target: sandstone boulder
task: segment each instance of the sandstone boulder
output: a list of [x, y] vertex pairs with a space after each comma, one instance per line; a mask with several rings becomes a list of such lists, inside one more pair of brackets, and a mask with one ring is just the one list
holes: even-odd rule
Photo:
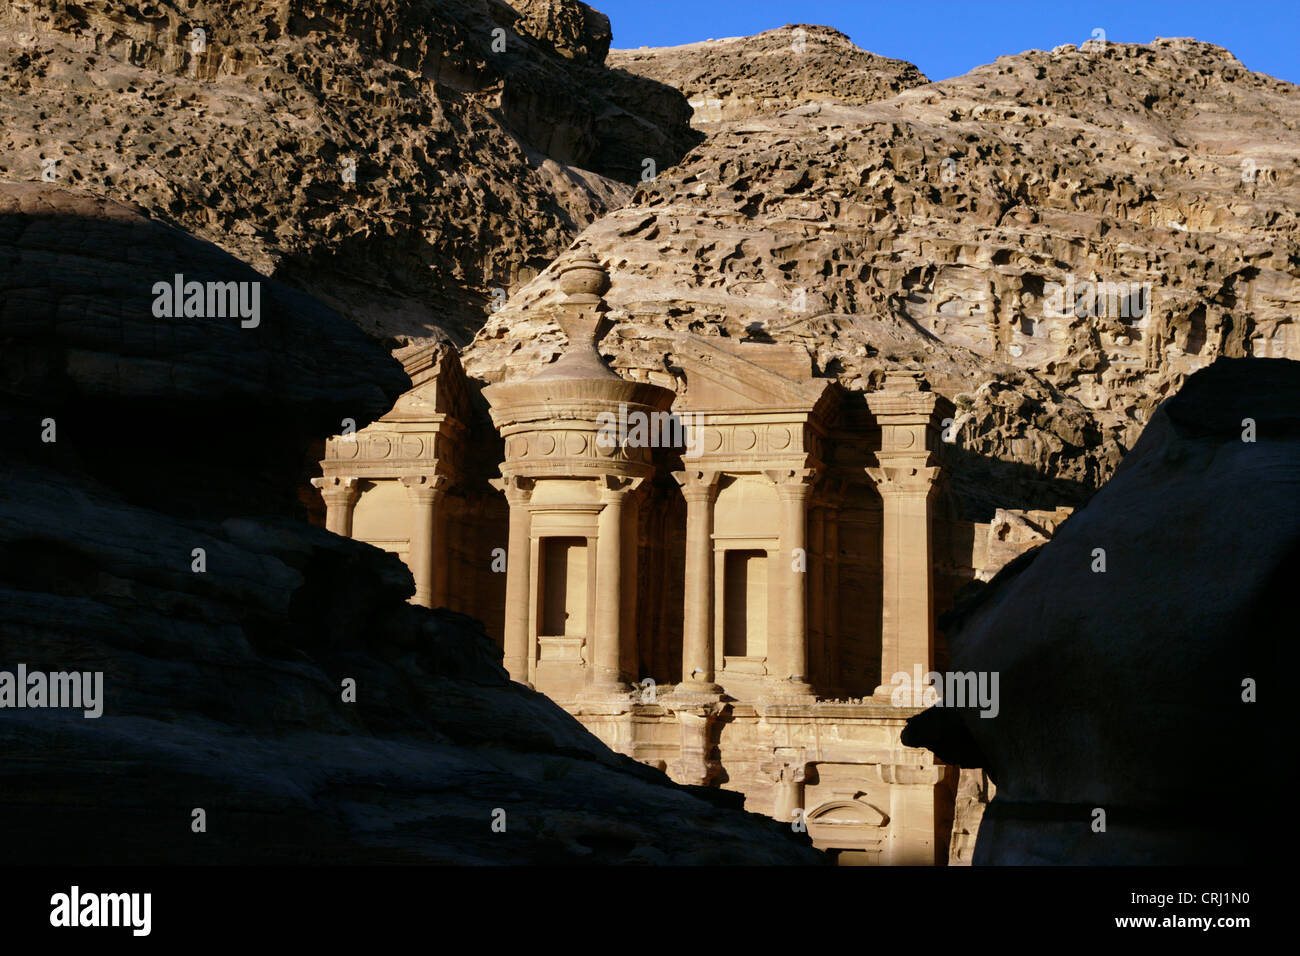
[[1272, 858], [1283, 817], [1285, 771], [1278, 766], [1274, 746], [1295, 658], [1288, 623], [1300, 551], [1300, 363], [1280, 359], [1222, 360], [1190, 377], [1179, 393], [1162, 405], [1113, 478], [1043, 546], [1016, 559], [946, 622], [954, 671], [999, 674], [997, 716], [983, 717], [975, 709], [938, 706], [913, 718], [902, 738], [907, 745], [929, 747], [947, 761], [985, 769], [998, 789], [979, 826], [974, 863], [1162, 864], [1239, 863]]

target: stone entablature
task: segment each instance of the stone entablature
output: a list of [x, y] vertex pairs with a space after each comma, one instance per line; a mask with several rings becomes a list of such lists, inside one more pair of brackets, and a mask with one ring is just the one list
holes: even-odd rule
[[511, 382], [487, 387], [483, 392], [492, 404], [493, 420], [505, 441], [506, 460], [501, 464], [502, 475], [586, 475], [619, 474], [630, 477], [646, 477], [654, 471], [649, 448], [617, 443], [610, 435], [601, 416], [625, 413], [663, 414], [671, 398], [671, 391], [646, 383], [636, 383], [617, 380], [559, 380]]

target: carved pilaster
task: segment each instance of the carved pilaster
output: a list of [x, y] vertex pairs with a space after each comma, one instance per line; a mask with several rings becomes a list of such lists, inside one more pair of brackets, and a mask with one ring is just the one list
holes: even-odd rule
[[714, 755], [714, 724], [722, 704], [708, 704], [685, 710], [678, 710], [676, 714], [680, 730], [680, 757], [669, 768], [671, 778], [679, 784], [706, 786], [722, 772], [720, 761]]
[[512, 476], [491, 480], [492, 486], [505, 494], [509, 505], [509, 536], [508, 541], [506, 599], [504, 622], [504, 665], [512, 680], [531, 686], [531, 665], [529, 625], [530, 609], [530, 567], [531, 547], [529, 534], [531, 517], [529, 506], [534, 484], [530, 479]]
[[631, 689], [622, 672], [623, 638], [632, 639], [632, 633], [624, 635], [622, 606], [626, 573], [624, 562], [626, 550], [623, 537], [625, 524], [624, 507], [631, 493], [642, 484], [642, 479], [603, 475], [599, 480], [600, 496], [603, 506], [598, 517], [596, 549], [596, 636], [588, 692], [595, 695], [625, 694]]
[[717, 695], [722, 691], [715, 682], [712, 636], [714, 589], [712, 551], [713, 506], [716, 497], [719, 474], [714, 471], [692, 470], [674, 473], [687, 503], [687, 531], [685, 567], [683, 649], [683, 672], [678, 691], [699, 695]]
[[793, 763], [783, 762], [774, 775], [775, 789], [775, 797], [773, 805], [773, 817], [786, 824], [792, 823], [805, 809], [805, 784], [807, 777], [807, 763], [801, 760]]
[[936, 865], [945, 861], [948, 841], [939, 834], [939, 796], [941, 787], [950, 775], [955, 775], [955, 769], [941, 764], [882, 764], [875, 767], [877, 777], [889, 787], [890, 837], [883, 862], [889, 865]]
[[434, 553], [437, 521], [436, 511], [439, 498], [443, 492], [448, 479], [440, 475], [403, 476], [400, 480], [406, 489], [412, 506], [410, 542], [408, 560], [416, 585], [414, 603], [427, 607], [434, 607], [434, 586], [436, 558]]
[[868, 394], [867, 401], [881, 428], [881, 449], [875, 454], [877, 466], [866, 469], [882, 498], [882, 565], [883, 589], [881, 682], [875, 693], [886, 697], [891, 691], [893, 678], [897, 673], [911, 673], [915, 665], [928, 672], [934, 663], [934, 622], [931, 539], [932, 510], [931, 501], [939, 471], [932, 456], [942, 415], [952, 413], [952, 406], [940, 396], [922, 390], [918, 373], [904, 371], [889, 374], [884, 391]]
[[840, 511], [845, 495], [845, 481], [824, 481], [819, 484], [818, 495], [825, 517], [823, 524], [822, 573], [822, 612], [820, 620], [823, 652], [823, 678], [828, 684], [820, 690], [826, 696], [840, 696], [845, 686], [842, 670], [839, 634], [839, 531]]
[[774, 482], [781, 503], [780, 552], [783, 564], [776, 578], [779, 584], [784, 617], [775, 649], [770, 647], [768, 655], [769, 671], [778, 681], [773, 690], [782, 694], [808, 695], [814, 693], [808, 680], [807, 573], [807, 539], [808, 505], [818, 473], [811, 469], [786, 469], [764, 473]]

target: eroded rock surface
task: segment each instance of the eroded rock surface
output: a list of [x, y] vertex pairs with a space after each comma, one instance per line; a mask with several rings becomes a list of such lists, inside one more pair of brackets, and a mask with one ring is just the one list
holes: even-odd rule
[[[614, 328], [603, 348], [626, 373], [671, 383], [674, 363], [662, 330], [803, 343], [819, 366], [854, 391], [877, 387], [886, 368], [914, 366], [959, 407], [956, 446], [974, 460], [1016, 461], [1035, 472], [1012, 503], [1019, 508], [1050, 508], [1083, 500], [1110, 475], [1158, 403], [1215, 356], [1298, 356], [1300, 345], [1300, 87], [1246, 70], [1227, 50], [1176, 38], [1146, 45], [1098, 44], [1005, 56], [962, 77], [909, 89], [877, 102], [813, 102], [780, 112], [785, 103], [712, 127], [709, 139], [678, 165], [638, 188], [632, 202], [591, 225], [581, 237], [611, 269]], [[467, 352], [466, 369], [489, 382], [554, 355], [555, 341], [543, 307], [559, 295], [550, 269], [517, 293], [488, 323]], [[979, 468], [954, 474], [971, 512], [987, 521], [1008, 496], [992, 496]], [[693, 57], [695, 74], [708, 70], [710, 44], [666, 50], [660, 76], [694, 76], [679, 61]], [[651, 71], [657, 51], [637, 51], [637, 68]]]
[[791, 25], [749, 37], [732, 37], [671, 47], [611, 50], [608, 65], [650, 78], [683, 91], [694, 111], [692, 126], [710, 133], [723, 124], [779, 112], [813, 103], [867, 104], [929, 82], [913, 64], [880, 56], [858, 48], [844, 34], [828, 26]]
[[0, 179], [54, 182], [133, 202], [314, 295], [373, 332], [422, 338], [444, 334], [461, 343], [473, 334], [494, 302], [549, 262], [585, 224], [626, 201], [647, 157], [666, 168], [696, 142], [684, 96], [667, 86], [603, 66], [610, 35], [608, 19], [575, 0], [529, 0], [512, 7], [498, 0], [383, 0], [365, 3], [280, 0], [209, 2], [200, 8], [173, 0], [126, 5], [113, 0], [21, 0], [0, 10]]
[[[412, 577], [396, 556], [310, 526], [297, 511], [296, 472], [305, 444], [334, 430], [343, 414], [363, 425], [385, 411], [410, 383], [400, 366], [343, 317], [207, 244], [120, 205], [43, 185], [0, 185], [0, 671], [103, 672], [102, 716], [88, 720], [78, 709], [0, 709], [0, 798], [6, 863], [249, 862], [636, 863], [818, 863], [823, 857], [787, 827], [739, 811], [737, 796], [671, 785], [662, 774], [609, 750], [548, 699], [508, 680], [495, 646], [469, 617], [412, 606]], [[262, 282], [260, 323], [246, 329], [237, 317], [155, 317], [152, 284], [175, 273], [195, 281]], [[206, 832], [194, 833], [195, 809], [204, 810]], [[347, 681], [355, 681], [355, 703], [343, 700]]]

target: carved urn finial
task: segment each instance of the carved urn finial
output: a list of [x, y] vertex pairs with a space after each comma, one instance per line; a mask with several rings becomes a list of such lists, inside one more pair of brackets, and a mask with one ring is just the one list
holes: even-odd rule
[[604, 267], [592, 254], [589, 248], [584, 245], [579, 248], [577, 257], [560, 269], [559, 278], [561, 288], [566, 294], [566, 305], [598, 306], [603, 305], [602, 295], [609, 289], [609, 277]]
[[559, 283], [566, 297], [555, 310], [555, 320], [567, 337], [568, 342], [560, 359], [539, 376], [547, 378], [562, 377], [618, 378], [606, 365], [598, 352], [597, 346], [604, 323], [604, 313], [607, 308], [602, 295], [611, 285], [606, 270], [585, 244], [578, 247], [575, 257], [559, 269]]

